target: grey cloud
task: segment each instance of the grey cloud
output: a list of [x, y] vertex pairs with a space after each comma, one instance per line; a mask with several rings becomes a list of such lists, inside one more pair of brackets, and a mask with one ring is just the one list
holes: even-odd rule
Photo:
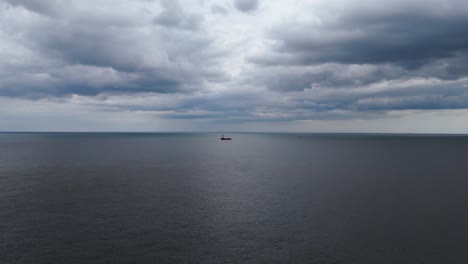
[[[21, 24], [17, 29], [21, 32], [21, 45], [39, 59], [37, 61], [17, 64], [22, 60], [11, 60], [17, 63], [6, 67], [2, 64], [0, 68], [0, 95], [33, 97], [52, 96], [63, 96], [67, 94], [75, 94], [94, 95], [107, 92], [126, 93], [137, 93], [150, 92], [169, 93], [190, 92], [203, 89], [204, 84], [223, 80], [223, 74], [217, 66], [217, 57], [222, 54], [211, 46], [213, 40], [201, 31], [194, 32], [195, 26], [201, 30], [201, 24], [193, 24], [189, 27], [184, 24], [167, 25], [156, 28], [149, 19], [146, 23], [138, 17], [140, 13], [129, 13], [127, 18], [118, 18], [111, 15], [101, 18], [100, 12], [76, 12], [69, 10], [70, 14], [55, 18], [39, 19], [34, 23]], [[165, 1], [166, 9], [180, 8], [177, 3]], [[190, 21], [192, 15], [186, 15], [181, 10], [180, 19]], [[179, 30], [179, 26], [191, 30]], [[7, 12], [16, 12], [14, 7]]]
[[[453, 80], [447, 80], [431, 77], [405, 77], [404, 73], [401, 78], [394, 66], [389, 65], [387, 69], [382, 69], [378, 66], [370, 66], [366, 67], [354, 65], [358, 69], [350, 70], [351, 66], [341, 65], [328, 65], [327, 69], [303, 69], [296, 67], [287, 72], [283, 67], [276, 68], [269, 68], [269, 74], [254, 73], [250, 82], [256, 77], [256, 85], [265, 85], [271, 90], [281, 94], [285, 99], [279, 102], [268, 103], [264, 106], [281, 106], [284, 112], [299, 110], [309, 111], [315, 113], [332, 112], [337, 110], [347, 112], [359, 112], [363, 115], [368, 112], [395, 110], [420, 109], [455, 109], [468, 108], [468, 78]], [[392, 80], [387, 80], [381, 76], [393, 76]], [[297, 114], [290, 118], [298, 118], [305, 114]], [[360, 75], [364, 76], [360, 79], [352, 77]], [[400, 68], [400, 72], [406, 73], [404, 68]], [[262, 102], [256, 102], [257, 105], [262, 105]], [[369, 76], [374, 76], [374, 80]]]
[[279, 91], [302, 91], [314, 87], [327, 87], [330, 89], [366, 85], [387, 79], [400, 78], [404, 78], [405, 70], [400, 67], [388, 64], [386, 65], [373, 65], [369, 64], [361, 65], [351, 65], [331, 63], [308, 66], [287, 66], [281, 65], [273, 67], [268, 67], [268, 69], [260, 68], [249, 77], [249, 81], [254, 83], [259, 86], [264, 85], [272, 90]]
[[354, 65], [352, 66], [340, 64], [324, 64], [312, 67], [284, 66], [271, 67], [266, 71], [262, 70], [251, 75], [249, 81], [250, 82], [260, 86], [265, 85], [271, 90], [287, 92], [288, 91], [302, 91], [316, 86], [323, 87], [328, 87], [331, 89], [350, 86], [359, 86], [366, 85], [386, 79], [391, 77], [395, 78], [404, 76], [405, 71], [400, 68], [389, 65]]
[[12, 5], [17, 6], [21, 6], [31, 11], [41, 14], [51, 16], [58, 16], [65, 8], [71, 4], [70, 0], [3, 0]]
[[362, 99], [353, 104], [353, 108], [354, 108], [360, 111], [391, 110], [418, 110], [441, 109], [463, 109], [468, 108], [468, 93], [461, 96], [425, 95], [402, 97], [382, 97]]
[[218, 5], [215, 4], [211, 6], [211, 12], [215, 14], [220, 14], [224, 15], [228, 14], [228, 11], [223, 7], [219, 5]]
[[313, 103], [312, 107], [317, 109], [322, 108], [325, 110], [339, 109], [340, 110], [365, 112], [365, 111], [388, 110], [427, 109], [459, 109], [468, 107], [468, 79], [464, 79], [455, 81], [446, 81], [421, 79], [423, 80], [413, 80], [401, 82], [397, 81], [386, 83], [377, 84], [364, 88], [343, 88], [344, 90], [335, 93], [333, 92], [323, 95], [318, 95], [314, 98], [310, 99], [297, 99], [304, 104], [306, 102]]
[[117, 30], [76, 25], [66, 23], [64, 24], [57, 23], [45, 26], [39, 30], [35, 30], [30, 34], [31, 41], [34, 41], [42, 51], [50, 57], [59, 58], [69, 63], [74, 64], [92, 65], [102, 67], [112, 67], [119, 70], [126, 71], [134, 71], [143, 65], [143, 54], [140, 53], [141, 48], [139, 43], [134, 43], [133, 39], [139, 37], [135, 31], [121, 28]]
[[[290, 93], [296, 103], [291, 105], [296, 109], [307, 109], [312, 112], [324, 112], [338, 111], [366, 113], [392, 110], [421, 109], [456, 109], [468, 107], [468, 89], [466, 78], [468, 74], [468, 28], [463, 25], [468, 24], [468, 12], [457, 9], [453, 2], [446, 4], [451, 8], [438, 8], [438, 4], [422, 6], [423, 2], [413, 2], [409, 5], [403, 2], [374, 4], [366, 1], [361, 7], [343, 7], [335, 16], [322, 18], [321, 23], [303, 22], [292, 22], [276, 26], [268, 35], [274, 42], [266, 52], [249, 58], [249, 62], [257, 67], [244, 79], [247, 83], [268, 88], [271, 91]], [[413, 81], [417, 82], [426, 79], [420, 86], [406, 85]]]
[[256, 10], [258, 7], [258, 0], [234, 0], [234, 4], [237, 9], [243, 12], [250, 12]]
[[20, 73], [13, 77], [3, 78], [0, 81], [0, 95], [7, 96], [33, 98], [37, 98], [55, 96], [63, 96], [72, 94], [87, 95], [96, 95], [104, 92], [123, 93], [164, 92], [184, 92], [183, 87], [179, 80], [170, 77], [161, 73], [130, 73], [120, 72], [110, 68], [80, 65], [74, 65], [61, 68], [48, 69], [38, 73], [32, 70], [28, 72]]
[[450, 15], [442, 16], [419, 9], [377, 15], [371, 14], [354, 13], [341, 15], [336, 21], [326, 21], [322, 24], [288, 24], [277, 27], [272, 33], [272, 37], [278, 41], [275, 51], [284, 56], [279, 56], [276, 60], [269, 58], [258, 58], [253, 62], [268, 64], [286, 64], [307, 65], [328, 62], [351, 64], [371, 64], [392, 63], [404, 66], [408, 69], [416, 69], [436, 59], [451, 58], [459, 52], [468, 51], [468, 28], [463, 25], [468, 24], [468, 15]]
[[[0, 96], [35, 98], [54, 97], [66, 100], [74, 95], [89, 100], [93, 107], [110, 111], [146, 112], [165, 119], [200, 119], [223, 123], [325, 119], [375, 118], [390, 110], [423, 109], [451, 109], [468, 108], [468, 32], [464, 25], [468, 24], [468, 15], [451, 9], [437, 13], [433, 7], [422, 8], [394, 5], [390, 8], [382, 7], [379, 11], [342, 8], [336, 17], [323, 19], [321, 24], [295, 22], [278, 25], [266, 35], [271, 39], [264, 42], [259, 38], [258, 43], [269, 45], [266, 52], [252, 57], [245, 63], [240, 59], [231, 63], [233, 53], [243, 59], [248, 46], [231, 51], [215, 49], [216, 45], [223, 46], [224, 39], [215, 39], [216, 34], [224, 33], [219, 27], [211, 29], [209, 23], [223, 17], [210, 15], [205, 19], [177, 1], [161, 0], [162, 12], [155, 14], [138, 6], [128, 10], [92, 8], [77, 8], [78, 1], [65, 7], [63, 3], [55, 5], [45, 1], [8, 1], [9, 19], [27, 12], [29, 14], [7, 27], [0, 27], [3, 42], [10, 41], [7, 47], [18, 48], [18, 52], [7, 49], [0, 51]], [[234, 6], [245, 13], [258, 9], [258, 1], [237, 1]], [[220, 5], [208, 5], [205, 11], [225, 15], [228, 11]], [[246, 17], [234, 11], [228, 21]], [[32, 15], [22, 8], [42, 15]], [[264, 49], [261, 45], [251, 50]], [[237, 77], [230, 80], [229, 73]]]
[[126, 95], [102, 94], [90, 100], [88, 103], [96, 107], [103, 108], [108, 111], [135, 111], [152, 113], [159, 118], [168, 119], [178, 119], [182, 120], [187, 119], [214, 120], [217, 122], [238, 122], [250, 117], [254, 107], [249, 100], [249, 96], [244, 94], [232, 95], [228, 96], [221, 94], [214, 93], [192, 94], [168, 94], [149, 93], [138, 95], [134, 94]]
[[183, 29], [194, 30], [198, 30], [203, 20], [202, 16], [195, 14], [188, 14], [184, 12], [181, 6], [177, 0], [161, 0], [161, 4], [164, 9], [161, 14], [155, 17], [154, 23], [165, 26], [170, 27], [178, 28]]
[[422, 79], [421, 80], [395, 81], [370, 85], [362, 87], [343, 87], [336, 90], [331, 90], [326, 87], [317, 87], [304, 91], [297, 91], [288, 93], [278, 92], [259, 93], [249, 92], [234, 94], [204, 93], [200, 94], [163, 94], [133, 95], [134, 99], [122, 100], [115, 101], [115, 95], [96, 104], [117, 111], [142, 111], [156, 114], [159, 118], [174, 119], [191, 119], [210, 120], [221, 123], [265, 122], [276, 121], [309, 120], [324, 120], [369, 119], [381, 117], [387, 110], [400, 110], [417, 109], [421, 110], [434, 109], [459, 109], [468, 107], [468, 79], [453, 81], [430, 80]]
[[279, 91], [302, 91], [315, 86], [324, 87], [331, 89], [346, 87], [366, 86], [370, 84], [388, 80], [408, 80], [414, 78], [437, 78], [443, 80], [455, 80], [468, 75], [468, 59], [467, 54], [458, 54], [452, 58], [438, 59], [434, 60], [416, 69], [409, 70], [403, 66], [389, 63], [383, 64], [348, 64], [328, 63], [309, 65], [270, 65], [267, 70], [261, 67], [254, 72], [247, 78], [249, 82], [259, 86], [265, 86], [272, 90]]

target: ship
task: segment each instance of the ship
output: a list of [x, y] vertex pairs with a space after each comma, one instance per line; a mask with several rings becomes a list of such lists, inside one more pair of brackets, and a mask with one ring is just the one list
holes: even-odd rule
[[228, 137], [224, 137], [224, 135], [222, 135], [220, 139], [223, 140], [232, 140], [232, 138]]

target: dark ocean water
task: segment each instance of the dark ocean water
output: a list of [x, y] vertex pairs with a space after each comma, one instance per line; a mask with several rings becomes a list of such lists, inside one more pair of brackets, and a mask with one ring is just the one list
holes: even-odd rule
[[0, 263], [299, 263], [381, 263], [468, 263], [468, 137], [426, 136], [398, 136], [283, 134], [231, 134], [233, 142], [221, 142], [217, 134], [0, 134]]

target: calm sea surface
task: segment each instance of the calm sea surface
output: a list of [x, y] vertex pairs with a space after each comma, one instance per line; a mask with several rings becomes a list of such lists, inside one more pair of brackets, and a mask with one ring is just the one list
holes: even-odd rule
[[234, 141], [222, 142], [217, 134], [27, 134], [0, 134], [0, 263], [58, 263], [62, 264], [85, 263], [348, 263], [382, 264], [391, 263], [468, 263], [468, 137], [283, 134], [229, 134]]

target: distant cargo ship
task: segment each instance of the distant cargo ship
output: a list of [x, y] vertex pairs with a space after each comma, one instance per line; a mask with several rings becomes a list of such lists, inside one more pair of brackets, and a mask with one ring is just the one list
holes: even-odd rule
[[221, 140], [232, 140], [232, 138], [228, 137], [224, 137], [224, 135], [222, 135], [221, 138]]

